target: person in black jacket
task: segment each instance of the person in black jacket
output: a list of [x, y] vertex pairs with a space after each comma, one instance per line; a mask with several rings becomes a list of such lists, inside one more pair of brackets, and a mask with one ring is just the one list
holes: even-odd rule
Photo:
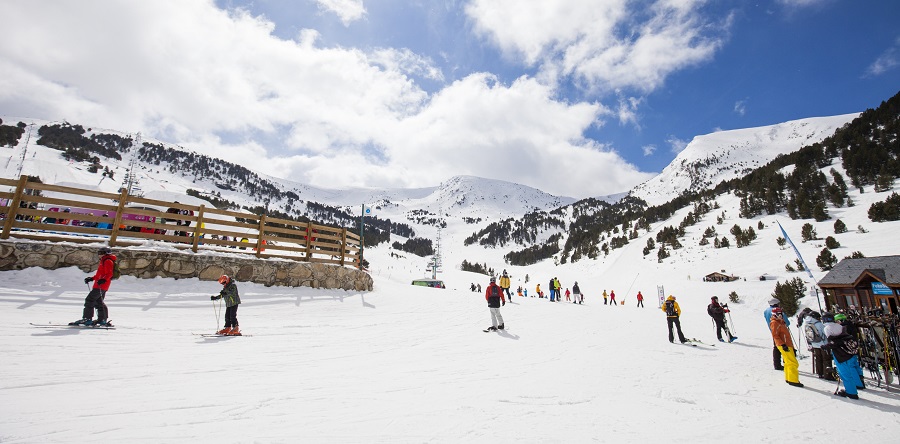
[[865, 388], [856, 369], [856, 362], [858, 362], [858, 343], [855, 336], [848, 334], [841, 325], [833, 322], [833, 315], [826, 313], [823, 317], [825, 324], [824, 330], [828, 340], [827, 344], [823, 345], [822, 349], [830, 351], [833, 355], [837, 370], [845, 389], [835, 393], [840, 396], [858, 400], [858, 389]]
[[495, 277], [491, 277], [489, 286], [487, 287], [485, 296], [487, 301], [492, 321], [492, 326], [487, 328], [484, 332], [502, 330], [505, 328], [504, 322], [499, 309], [501, 305], [505, 305], [505, 300], [503, 292], [499, 285], [497, 285]]
[[225, 321], [225, 327], [216, 333], [222, 335], [237, 336], [241, 335], [238, 322], [236, 315], [238, 307], [241, 302], [236, 284], [232, 278], [226, 275], [221, 275], [218, 281], [223, 287], [219, 294], [211, 296], [210, 300], [224, 299], [226, 304]]
[[708, 313], [712, 318], [715, 323], [716, 334], [719, 341], [724, 342], [722, 335], [722, 331], [724, 330], [728, 338], [728, 342], [732, 342], [737, 338], [733, 336], [727, 326], [724, 314], [728, 312], [727, 307], [719, 304], [717, 296], [713, 296], [707, 310]]

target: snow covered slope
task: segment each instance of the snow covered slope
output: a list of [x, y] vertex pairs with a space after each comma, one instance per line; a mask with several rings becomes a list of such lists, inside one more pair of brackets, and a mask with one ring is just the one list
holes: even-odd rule
[[803, 119], [762, 127], [717, 132], [695, 137], [658, 176], [635, 187], [630, 194], [647, 201], [649, 205], [660, 205], [688, 190], [697, 191], [715, 186], [720, 182], [742, 176], [772, 160], [780, 154], [787, 154], [830, 137], [839, 128], [858, 117], [859, 113]]

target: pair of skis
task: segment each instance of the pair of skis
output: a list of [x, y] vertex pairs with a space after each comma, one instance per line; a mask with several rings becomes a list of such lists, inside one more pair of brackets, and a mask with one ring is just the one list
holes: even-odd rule
[[62, 324], [50, 323], [43, 324], [33, 323], [29, 324], [33, 326], [39, 328], [73, 329], [94, 330], [115, 330], [115, 326], [91, 325], [85, 325], [81, 324], [77, 325]]
[[715, 346], [715, 344], [708, 344], [701, 341], [695, 338], [686, 338], [685, 342], [681, 343], [681, 345], [687, 345], [691, 346], [696, 347], [699, 345], [708, 346]]

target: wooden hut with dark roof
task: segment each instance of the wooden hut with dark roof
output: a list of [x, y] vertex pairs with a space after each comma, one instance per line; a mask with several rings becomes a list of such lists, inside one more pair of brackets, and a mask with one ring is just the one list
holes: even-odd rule
[[886, 313], [898, 314], [900, 309], [900, 256], [882, 256], [868, 258], [846, 259], [842, 260], [817, 283], [824, 293], [827, 310], [845, 309], [853, 307], [867, 311], [880, 308]]

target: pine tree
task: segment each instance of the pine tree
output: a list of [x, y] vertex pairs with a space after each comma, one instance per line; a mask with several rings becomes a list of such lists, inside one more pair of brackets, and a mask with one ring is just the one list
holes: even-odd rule
[[837, 234], [845, 233], [848, 231], [846, 226], [844, 222], [840, 219], [837, 219], [834, 224], [834, 233]]
[[827, 271], [832, 269], [837, 262], [837, 260], [833, 253], [827, 248], [823, 248], [816, 260], [817, 265], [819, 266], [822, 271]]

